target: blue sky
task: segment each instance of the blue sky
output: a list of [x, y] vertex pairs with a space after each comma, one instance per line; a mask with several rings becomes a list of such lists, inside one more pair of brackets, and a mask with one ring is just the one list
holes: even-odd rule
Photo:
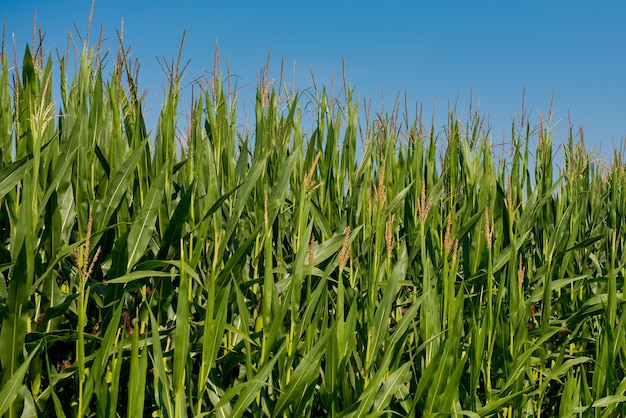
[[[303, 89], [312, 87], [310, 70], [315, 74], [317, 83], [329, 85], [334, 73], [337, 90], [341, 85], [342, 56], [345, 60], [348, 81], [359, 98], [373, 99], [374, 111], [380, 110], [382, 91], [388, 109], [398, 92], [405, 93], [410, 107], [421, 104], [428, 119], [436, 99], [438, 124], [442, 126], [449, 102], [457, 102], [457, 110], [467, 116], [471, 92], [474, 102], [480, 100], [481, 114], [489, 117], [493, 143], [509, 140], [511, 119], [520, 113], [523, 91], [526, 105], [536, 123], [539, 109], [547, 113], [553, 92], [557, 142], [566, 137], [568, 113], [575, 127], [583, 124], [587, 148], [593, 147], [609, 158], [614, 144], [620, 144], [626, 131], [626, 1], [587, 2], [558, 0], [513, 2], [503, 1], [405, 1], [389, 2], [357, 1], [313, 2], [273, 1], [253, 2], [96, 0], [91, 40], [95, 41], [101, 25], [113, 53], [117, 45], [116, 32], [123, 18], [125, 43], [133, 47], [132, 54], [141, 62], [140, 87], [148, 91], [148, 103], [156, 110], [166, 78], [155, 58], [171, 59], [177, 55], [182, 32], [186, 30], [183, 61], [190, 60], [186, 81], [191, 81], [205, 69], [212, 72], [216, 38], [219, 42], [223, 64], [226, 56], [242, 90], [242, 97], [251, 97], [270, 48], [272, 52], [271, 77], [278, 78], [281, 58], [285, 61], [285, 79], [291, 82], [294, 63], [296, 87]], [[91, 1], [3, 0], [0, 10], [6, 17], [7, 42], [14, 35], [21, 56], [25, 44], [31, 40], [33, 16], [37, 9], [37, 21], [45, 33], [45, 47], [65, 49], [68, 29], [75, 34], [73, 23], [85, 34]]]

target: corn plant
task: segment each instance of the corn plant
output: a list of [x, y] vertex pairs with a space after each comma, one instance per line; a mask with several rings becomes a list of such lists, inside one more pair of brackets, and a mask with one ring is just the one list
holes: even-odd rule
[[[550, 113], [534, 126], [526, 114], [512, 124], [506, 158], [499, 159], [477, 108], [463, 122], [450, 110], [444, 129], [422, 122], [421, 110], [413, 117], [397, 103], [389, 113], [372, 114], [347, 83], [337, 98], [324, 88], [307, 93], [277, 88], [262, 76], [256, 91], [253, 125], [242, 128], [237, 117], [237, 95], [216, 64], [213, 77], [195, 82], [187, 120], [178, 117], [182, 70], [179, 59], [165, 68], [169, 81], [156, 127], [147, 127], [137, 72], [122, 43], [110, 70], [97, 47], [81, 46], [72, 72], [68, 69], [72, 56], [44, 57], [40, 46], [26, 47], [20, 66], [2, 50], [0, 76], [0, 413], [7, 417], [28, 416], [273, 416], [573, 416], [598, 417], [623, 415], [626, 387], [624, 294], [626, 186], [623, 156], [618, 150], [608, 165], [586, 151], [583, 134], [570, 128], [558, 152]], [[57, 79], [60, 93], [52, 94]]]

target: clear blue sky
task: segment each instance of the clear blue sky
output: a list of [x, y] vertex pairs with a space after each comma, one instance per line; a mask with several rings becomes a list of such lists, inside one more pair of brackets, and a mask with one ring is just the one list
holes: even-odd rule
[[[244, 96], [251, 94], [270, 47], [272, 51], [271, 77], [278, 78], [280, 58], [284, 58], [287, 80], [291, 81], [294, 64], [296, 86], [301, 89], [311, 87], [310, 69], [319, 83], [329, 84], [334, 72], [337, 86], [341, 85], [342, 56], [345, 60], [348, 81], [360, 98], [374, 98], [374, 110], [379, 110], [382, 90], [388, 107], [398, 91], [406, 94], [410, 104], [421, 103], [428, 118], [436, 99], [438, 120], [443, 120], [448, 102], [458, 101], [457, 109], [467, 112], [471, 90], [474, 101], [480, 99], [481, 113], [490, 117], [494, 144], [509, 139], [510, 119], [520, 112], [523, 91], [526, 90], [526, 106], [536, 118], [539, 108], [547, 114], [553, 90], [558, 142], [566, 137], [568, 113], [575, 126], [584, 125], [586, 146], [602, 147], [602, 154], [609, 157], [614, 143], [620, 144], [626, 133], [626, 1], [595, 2], [563, 0], [511, 2], [505, 1], [410, 1], [387, 2], [359, 1], [305, 2], [268, 0], [255, 2], [96, 0], [91, 39], [94, 43], [101, 25], [113, 55], [117, 44], [115, 31], [124, 19], [125, 43], [133, 47], [133, 55], [141, 62], [140, 87], [147, 90], [149, 103], [159, 104], [161, 85], [167, 80], [155, 57], [171, 59], [176, 56], [183, 29], [187, 31], [183, 60], [191, 60], [186, 81], [212, 69], [215, 43], [218, 38], [222, 59], [228, 57], [232, 74], [237, 75]], [[74, 34], [73, 21], [85, 34], [91, 0], [0, 0], [0, 10], [6, 17], [7, 41], [14, 34], [20, 56], [25, 44], [31, 40], [33, 16], [37, 9], [37, 21], [46, 34], [45, 47], [65, 50], [68, 29]]]

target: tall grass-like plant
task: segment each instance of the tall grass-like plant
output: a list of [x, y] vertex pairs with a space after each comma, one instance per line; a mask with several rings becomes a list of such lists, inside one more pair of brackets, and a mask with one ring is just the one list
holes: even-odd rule
[[337, 98], [323, 88], [306, 95], [268, 82], [269, 62], [257, 87], [253, 124], [241, 130], [236, 93], [216, 65], [213, 77], [195, 82], [187, 120], [180, 120], [181, 58], [164, 67], [169, 81], [156, 127], [147, 128], [137, 73], [121, 41], [115, 61], [105, 68], [99, 47], [81, 46], [70, 79], [71, 56], [43, 57], [39, 45], [27, 46], [22, 60], [11, 65], [3, 47], [0, 63], [0, 414], [7, 416], [223, 416], [599, 416], [623, 416], [626, 394], [624, 288], [626, 199], [623, 155], [618, 151], [610, 164], [599, 163], [585, 148], [583, 135], [570, 129], [561, 149], [562, 167], [556, 166], [555, 137], [550, 114], [534, 128], [525, 114], [512, 125], [507, 158], [498, 159], [477, 108], [462, 122], [451, 110], [443, 132], [395, 104], [390, 112], [372, 115], [346, 83]]

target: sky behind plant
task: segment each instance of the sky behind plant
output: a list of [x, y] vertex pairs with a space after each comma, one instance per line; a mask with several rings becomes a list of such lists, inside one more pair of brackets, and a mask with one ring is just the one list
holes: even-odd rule
[[[494, 144], [510, 140], [511, 119], [520, 114], [522, 98], [536, 123], [539, 110], [546, 116], [554, 93], [554, 124], [557, 143], [566, 139], [568, 113], [575, 128], [583, 124], [587, 148], [593, 147], [609, 158], [614, 144], [619, 145], [626, 133], [626, 3], [612, 0], [594, 3], [562, 0], [513, 2], [491, 1], [402, 1], [390, 3], [367, 1], [336, 1], [298, 2], [288, 1], [240, 2], [142, 1], [96, 0], [90, 42], [95, 43], [101, 26], [113, 58], [117, 47], [116, 30], [124, 27], [124, 40], [140, 63], [140, 88], [147, 90], [147, 108], [156, 113], [160, 105], [161, 87], [167, 79], [156, 58], [170, 60], [177, 56], [182, 33], [186, 30], [183, 62], [190, 61], [183, 85], [188, 85], [204, 71], [212, 73], [215, 44], [218, 39], [224, 72], [226, 56], [242, 97], [253, 97], [255, 86], [271, 47], [270, 77], [277, 79], [280, 74], [280, 61], [284, 59], [284, 81], [302, 90], [312, 88], [311, 71], [319, 85], [330, 85], [334, 74], [336, 94], [342, 86], [342, 58], [345, 62], [346, 78], [360, 100], [372, 98], [373, 112], [381, 111], [383, 92], [385, 108], [389, 111], [398, 92], [406, 99], [413, 117], [416, 103], [424, 106], [424, 119], [430, 120], [433, 106], [437, 102], [436, 121], [438, 131], [442, 129], [449, 102], [466, 120], [471, 100], [489, 120]], [[32, 40], [33, 16], [37, 10], [37, 24], [44, 30], [46, 51], [65, 50], [68, 30], [77, 40], [74, 22], [83, 37], [86, 32], [91, 1], [2, 0], [0, 10], [6, 19], [5, 47], [12, 51], [13, 36], [20, 56], [26, 43]]]

